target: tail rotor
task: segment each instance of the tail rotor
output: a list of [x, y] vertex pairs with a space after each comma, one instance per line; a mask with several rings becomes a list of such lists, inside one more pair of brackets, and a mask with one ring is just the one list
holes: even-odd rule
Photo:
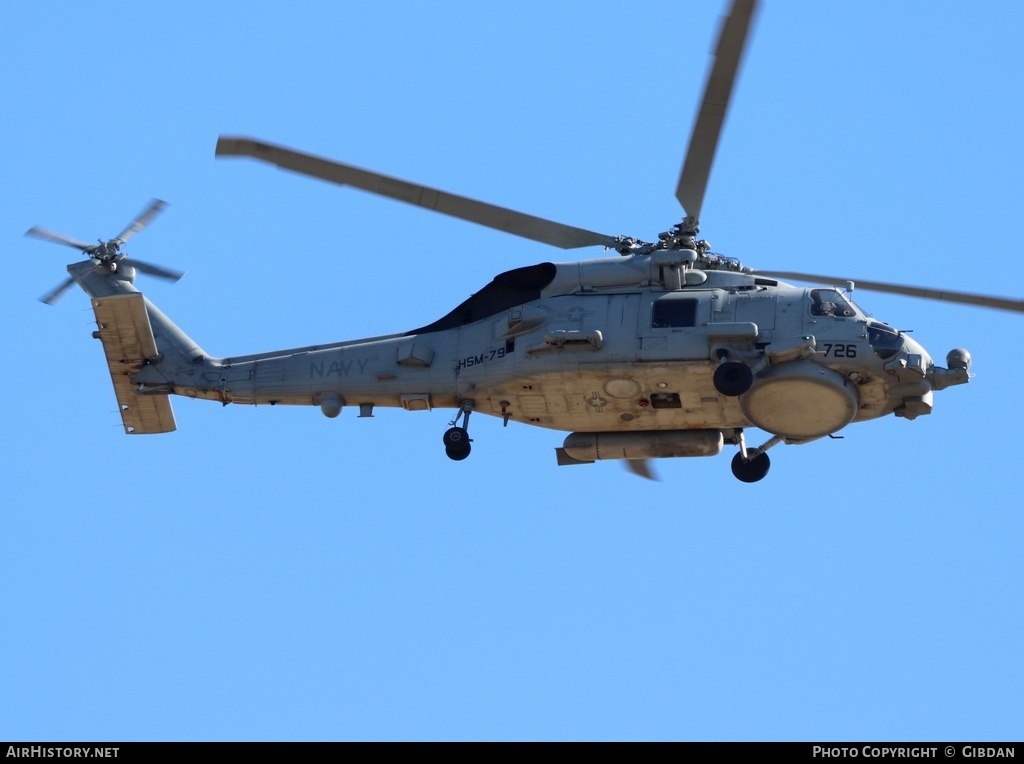
[[[156, 265], [132, 258], [121, 252], [121, 248], [131, 237], [145, 229], [166, 206], [166, 202], [155, 199], [124, 228], [118, 236], [108, 240], [99, 239], [97, 244], [88, 244], [79, 240], [36, 226], [29, 229], [25, 235], [75, 248], [84, 253], [93, 263], [93, 270], [104, 270], [108, 275], [117, 271], [119, 264], [123, 263], [142, 273], [175, 282], [183, 276], [184, 272]], [[71, 276], [39, 299], [46, 304], [54, 304], [75, 282], [75, 277]]]

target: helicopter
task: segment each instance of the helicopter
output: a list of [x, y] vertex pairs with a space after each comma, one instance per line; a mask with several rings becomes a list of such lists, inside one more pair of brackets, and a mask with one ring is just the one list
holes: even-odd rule
[[[317, 406], [331, 419], [348, 407], [369, 418], [379, 406], [415, 411], [455, 410], [441, 441], [448, 458], [461, 462], [471, 454], [469, 423], [472, 412], [569, 433], [555, 453], [559, 466], [621, 459], [635, 473], [652, 478], [650, 459], [719, 455], [727, 444], [737, 448], [730, 467], [738, 480], [753, 484], [768, 475], [770, 449], [834, 436], [850, 424], [892, 415], [910, 420], [932, 413], [934, 392], [970, 381], [971, 355], [962, 348], [950, 350], [943, 368], [909, 335], [865, 314], [851, 299], [855, 281], [829, 276], [752, 268], [716, 252], [699, 236], [700, 215], [715, 153], [757, 5], [755, 0], [733, 0], [720, 33], [675, 194], [686, 216], [652, 241], [599, 233], [511, 210], [252, 138], [221, 135], [214, 155], [255, 159], [297, 173], [359, 189], [563, 249], [602, 247], [614, 255], [573, 262], [546, 262], [506, 271], [435, 322], [402, 333], [232, 357], [212, 357], [134, 288], [137, 272], [176, 281], [181, 273], [131, 258], [121, 248], [165, 207], [156, 199], [116, 237], [93, 245], [36, 227], [27, 234], [80, 249], [87, 259], [68, 265], [69, 277], [41, 300], [51, 304], [76, 282], [89, 294], [125, 431], [131, 435], [175, 430], [170, 394], [236, 404]], [[860, 280], [858, 288], [1024, 313], [1024, 301]], [[769, 435], [762, 444], [747, 444], [744, 432], [755, 427]], [[831, 286], [797, 287], [784, 279]]]

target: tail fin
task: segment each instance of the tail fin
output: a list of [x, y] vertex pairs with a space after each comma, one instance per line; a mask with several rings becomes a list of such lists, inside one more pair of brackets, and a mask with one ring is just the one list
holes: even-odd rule
[[67, 271], [90, 296], [98, 327], [94, 335], [102, 341], [125, 430], [129, 434], [163, 433], [175, 430], [176, 426], [168, 395], [176, 391], [174, 386], [211, 362], [204, 351], [133, 286], [131, 276], [95, 268], [89, 261], [70, 265]]
[[125, 431], [129, 434], [149, 434], [170, 432], [177, 428], [167, 392], [143, 394], [132, 379], [148, 364], [158, 359], [160, 355], [143, 295], [138, 292], [105, 296], [91, 299], [98, 327], [94, 335], [102, 341]]

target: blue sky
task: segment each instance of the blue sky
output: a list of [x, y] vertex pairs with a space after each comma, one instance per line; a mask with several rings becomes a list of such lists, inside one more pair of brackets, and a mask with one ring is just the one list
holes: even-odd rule
[[[1024, 680], [1019, 441], [1022, 316], [856, 292], [858, 305], [907, 330], [938, 359], [959, 345], [975, 355], [972, 384], [937, 393], [934, 415], [911, 422], [891, 418], [849, 427], [843, 439], [775, 449], [771, 474], [755, 486], [737, 483], [728, 469], [730, 456], [658, 463], [662, 482], [639, 481], [614, 463], [556, 468], [559, 433], [474, 417], [472, 458], [451, 463], [439, 443], [451, 412], [378, 411], [374, 420], [326, 419], [315, 409], [249, 408], [173, 399], [179, 431], [160, 437], [124, 436], [86, 297], [77, 289], [52, 308], [36, 300], [63, 277], [71, 250], [21, 237], [35, 223], [87, 240], [112, 237], [154, 196], [171, 205], [128, 249], [137, 257], [188, 271], [177, 285], [140, 280], [142, 290], [213, 355], [230, 355], [407, 330], [438, 318], [501, 270], [574, 255], [245, 160], [213, 160], [218, 133], [251, 135], [593, 230], [650, 238], [678, 220], [674, 189], [724, 3], [439, 3], [44, 3], [9, 6], [1, 30], [7, 277], [0, 578], [0, 739], [381, 739], [1020, 739]], [[715, 249], [757, 266], [1019, 296], [1024, 273], [1019, 250], [1024, 7], [998, 2], [763, 3], [703, 207], [702, 230]]]

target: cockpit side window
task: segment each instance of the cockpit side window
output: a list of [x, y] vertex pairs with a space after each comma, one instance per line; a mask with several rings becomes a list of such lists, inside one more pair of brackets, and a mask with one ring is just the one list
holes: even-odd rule
[[854, 317], [856, 313], [851, 304], [836, 289], [815, 289], [810, 292], [812, 302], [811, 309], [811, 315], [838, 318]]

